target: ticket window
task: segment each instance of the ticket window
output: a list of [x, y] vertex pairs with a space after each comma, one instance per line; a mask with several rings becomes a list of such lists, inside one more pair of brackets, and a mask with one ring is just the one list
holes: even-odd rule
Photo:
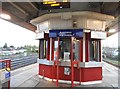
[[96, 40], [92, 39], [90, 42], [90, 61], [94, 61], [99, 62], [100, 60], [101, 52], [100, 54], [101, 50], [100, 52], [100, 47], [99, 43], [100, 45], [100, 40]]
[[[70, 56], [71, 50], [71, 38], [60, 38], [59, 51], [59, 53], [60, 59], [69, 61], [71, 58], [71, 54]], [[74, 37], [73, 44], [73, 60], [79, 60], [80, 55], [79, 50], [80, 44], [80, 40], [79, 40], [75, 38]], [[58, 45], [58, 41], [59, 40], [55, 39], [54, 44], [54, 60], [58, 59], [57, 58]]]
[[[70, 60], [70, 47], [71, 43], [70, 42], [70, 38], [60, 38], [59, 51], [59, 53], [60, 59], [65, 60]], [[55, 39], [54, 44], [54, 59], [55, 61], [57, 57], [58, 45], [58, 41], [59, 40]]]

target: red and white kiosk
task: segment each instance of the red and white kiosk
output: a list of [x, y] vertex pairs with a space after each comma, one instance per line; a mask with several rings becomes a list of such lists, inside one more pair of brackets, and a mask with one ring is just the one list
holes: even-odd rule
[[46, 14], [39, 17], [31, 21], [32, 24], [37, 25], [37, 38], [39, 41], [39, 57], [38, 61], [39, 65], [39, 76], [42, 78], [52, 81], [56, 81], [56, 85], [58, 86], [59, 82], [67, 83], [71, 83], [72, 87], [76, 84], [88, 84], [101, 83], [102, 81], [102, 57], [101, 40], [106, 38], [106, 34], [105, 29], [106, 22], [114, 19], [114, 17], [107, 15], [94, 12], [82, 11], [84, 12], [72, 12], [56, 13]]

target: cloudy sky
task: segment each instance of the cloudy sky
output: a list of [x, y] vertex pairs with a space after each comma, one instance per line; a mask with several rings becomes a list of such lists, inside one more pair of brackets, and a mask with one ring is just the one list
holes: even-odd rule
[[35, 39], [35, 33], [24, 28], [17, 25], [11, 23], [4, 20], [0, 19], [0, 47], [4, 45], [6, 43], [9, 45], [7, 46], [14, 45], [16, 47], [20, 46], [29, 45], [38, 45], [38, 41], [36, 40]]
[[[35, 33], [24, 28], [19, 26], [3, 20], [1, 18], [0, 21], [0, 47], [4, 45], [6, 43], [9, 45], [7, 46], [14, 45], [16, 47], [20, 46], [29, 45], [37, 45], [38, 47], [38, 40], [35, 40], [35, 35], [36, 35]], [[102, 45], [105, 46], [114, 47], [118, 47], [118, 33], [115, 34], [109, 37], [102, 41]]]
[[[118, 44], [118, 38], [118, 37], [120, 34], [120, 32], [118, 33], [117, 33], [109, 37], [108, 37], [104, 40], [102, 40], [102, 46], [107, 47], [105, 46], [112, 47], [118, 47], [118, 45], [119, 43], [120, 44], [119, 42]], [[119, 34], [119, 35], [118, 35], [118, 34]]]

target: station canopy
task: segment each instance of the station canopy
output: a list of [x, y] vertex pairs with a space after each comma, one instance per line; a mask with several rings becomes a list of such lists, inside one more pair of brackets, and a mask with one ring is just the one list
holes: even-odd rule
[[[13, 23], [21, 26], [35, 32], [37, 28], [36, 27], [36, 26], [31, 24], [30, 21], [31, 20], [37, 17], [41, 16], [45, 14], [54, 13], [64, 12], [85, 11], [91, 11], [105, 14], [114, 16], [115, 18], [116, 19], [112, 21], [106, 26], [106, 30], [110, 28], [116, 24], [120, 23], [118, 17], [119, 19], [119, 9], [120, 5], [119, 2], [71, 2], [67, 0], [58, 1], [54, 0], [45, 0], [41, 1], [35, 0], [29, 0], [22, 2], [22, 0], [1, 0], [0, 5], [0, 14], [5, 14], [10, 15], [11, 19], [4, 19], [6, 20]], [[111, 35], [119, 31], [117, 29], [116, 32], [112, 33], [109, 33], [109, 35]]]

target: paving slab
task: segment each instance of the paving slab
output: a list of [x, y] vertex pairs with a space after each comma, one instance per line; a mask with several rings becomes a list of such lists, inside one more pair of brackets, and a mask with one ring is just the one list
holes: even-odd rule
[[[20, 84], [24, 84], [24, 82], [25, 82], [29, 79], [33, 77], [35, 77], [33, 76], [38, 74], [37, 68], [37, 64], [32, 64], [32, 65], [25, 67], [15, 70], [15, 73], [17, 70], [18, 72], [18, 74], [16, 73], [12, 76], [10, 80], [11, 80], [11, 82], [10, 86], [13, 87], [19, 87], [20, 85], [23, 86]], [[11, 74], [14, 73], [14, 71], [12, 71]], [[27, 86], [27, 85], [26, 84], [26, 86]]]
[[[53, 82], [49, 81], [39, 78], [38, 73], [38, 64], [36, 63], [37, 64], [33, 64], [26, 67], [20, 68], [17, 70], [12, 71], [13, 75], [12, 73], [11, 82], [11, 87], [16, 88], [14, 89], [21, 87], [27, 87], [24, 89], [33, 89], [41, 87], [52, 87], [52, 88], [56, 87], [56, 82]], [[115, 67], [114, 66], [107, 63], [103, 62], [103, 79], [102, 83], [98, 84], [84, 85], [80, 85], [75, 87], [83, 87], [81, 88], [85, 87], [85, 89], [91, 89], [95, 87], [95, 89], [99, 88], [98, 89], [101, 87], [103, 89], [120, 89], [118, 85], [118, 78], [119, 73], [118, 71], [119, 69]], [[66, 87], [66, 89], [70, 89], [71, 85], [69, 84], [67, 84], [59, 83], [59, 88], [61, 87], [61, 89], [62, 89], [62, 87]]]

